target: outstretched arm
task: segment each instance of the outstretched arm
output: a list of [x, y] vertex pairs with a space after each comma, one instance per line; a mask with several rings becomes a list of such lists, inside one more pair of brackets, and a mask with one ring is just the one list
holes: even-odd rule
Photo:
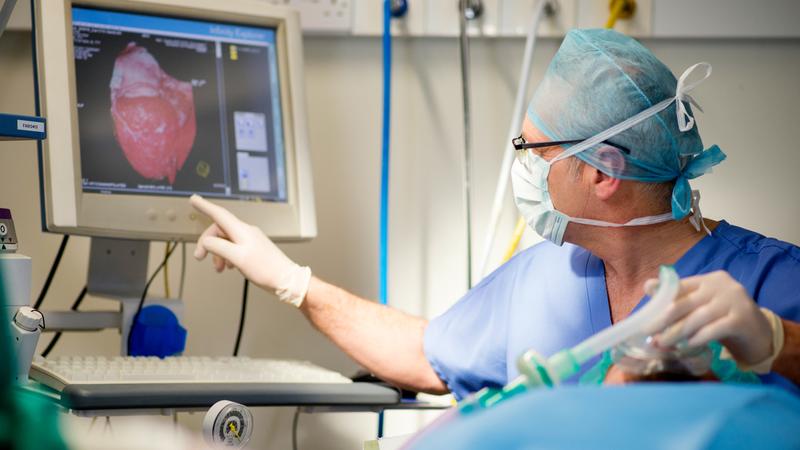
[[447, 389], [428, 362], [423, 351], [423, 335], [428, 321], [361, 298], [312, 276], [309, 268], [299, 266], [291, 260], [258, 228], [242, 222], [227, 210], [194, 194], [190, 200], [193, 206], [215, 221], [199, 238], [194, 257], [202, 260], [209, 253], [213, 254], [214, 266], [218, 271], [235, 267], [248, 279], [263, 289], [275, 292], [281, 300], [300, 309], [313, 325], [353, 359], [382, 379], [413, 390], [435, 393], [446, 393]]
[[447, 393], [447, 388], [436, 374], [423, 353], [423, 334], [428, 320], [406, 314], [398, 310], [360, 298], [344, 290], [313, 277], [306, 298], [300, 309], [313, 325], [353, 359], [380, 378], [397, 385], [417, 391], [433, 393]]

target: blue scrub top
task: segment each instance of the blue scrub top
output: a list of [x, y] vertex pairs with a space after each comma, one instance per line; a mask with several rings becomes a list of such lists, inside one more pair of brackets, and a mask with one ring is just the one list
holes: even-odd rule
[[[545, 241], [522, 252], [484, 279], [444, 314], [432, 320], [426, 328], [424, 340], [425, 355], [436, 372], [458, 399], [487, 386], [499, 388], [518, 375], [516, 359], [530, 347], [546, 357], [575, 345], [611, 325], [603, 261], [583, 248], [568, 244], [560, 247]], [[789, 320], [800, 322], [800, 248], [721, 221], [711, 234], [694, 245], [674, 266], [681, 278], [724, 269], [743, 285], [758, 304]], [[776, 373], [761, 378], [767, 383], [775, 383], [800, 394], [797, 386]], [[582, 371], [565, 383], [574, 383], [594, 362], [583, 365]], [[647, 301], [645, 296], [637, 308]]]

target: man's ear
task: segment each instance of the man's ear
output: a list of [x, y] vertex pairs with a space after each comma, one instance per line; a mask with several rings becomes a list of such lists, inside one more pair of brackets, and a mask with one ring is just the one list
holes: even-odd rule
[[619, 190], [621, 179], [609, 175], [606, 173], [617, 175], [622, 173], [625, 167], [625, 160], [619, 149], [609, 146], [603, 146], [595, 154], [599, 163], [606, 169], [602, 171], [588, 165], [586, 166], [593, 170], [591, 177], [595, 193], [600, 200], [608, 200]]

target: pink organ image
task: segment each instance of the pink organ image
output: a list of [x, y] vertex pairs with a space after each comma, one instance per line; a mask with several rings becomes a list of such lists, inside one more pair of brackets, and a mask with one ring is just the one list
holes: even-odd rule
[[167, 178], [170, 184], [174, 183], [177, 173], [183, 166], [193, 146], [197, 131], [192, 83], [175, 79], [163, 71], [156, 60], [146, 49], [131, 42], [116, 58], [110, 83], [111, 103], [111, 113], [114, 124], [115, 137], [128, 161], [136, 172], [149, 180], [160, 180]]

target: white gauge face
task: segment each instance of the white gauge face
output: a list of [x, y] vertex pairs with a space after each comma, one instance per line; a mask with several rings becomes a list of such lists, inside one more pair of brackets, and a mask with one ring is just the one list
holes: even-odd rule
[[203, 424], [205, 438], [211, 443], [218, 446], [223, 446], [237, 448], [242, 448], [248, 443], [252, 435], [253, 418], [251, 413], [248, 408], [240, 404], [223, 400], [212, 406], [207, 413]]

